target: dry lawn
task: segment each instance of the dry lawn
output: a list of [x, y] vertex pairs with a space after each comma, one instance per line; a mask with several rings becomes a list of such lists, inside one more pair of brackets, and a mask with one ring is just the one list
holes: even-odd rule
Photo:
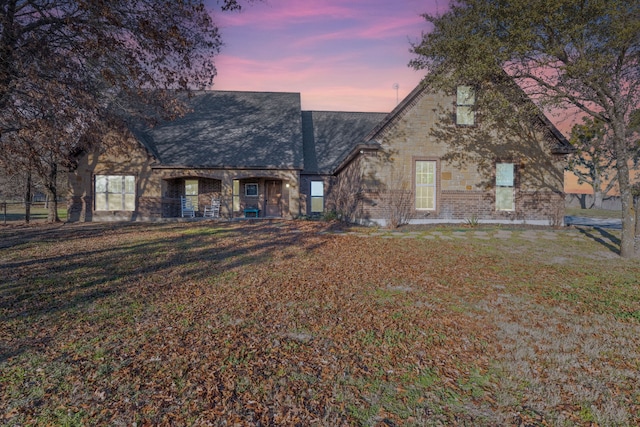
[[331, 224], [315, 222], [249, 222], [227, 223], [204, 221], [193, 223], [149, 224], [99, 224], [0, 228], [0, 425], [138, 425], [307, 425], [632, 426], [640, 423], [640, 266], [615, 255], [616, 234], [601, 230], [433, 229], [392, 233], [370, 230], [348, 233], [330, 233]]

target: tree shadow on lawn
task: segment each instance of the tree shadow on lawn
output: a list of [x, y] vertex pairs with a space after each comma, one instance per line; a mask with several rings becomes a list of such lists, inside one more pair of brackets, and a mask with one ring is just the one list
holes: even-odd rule
[[[10, 335], [18, 329], [25, 333], [25, 325], [33, 325], [83, 311], [96, 302], [117, 294], [134, 294], [140, 286], [159, 290], [189, 281], [214, 279], [231, 270], [270, 262], [275, 252], [294, 247], [305, 252], [310, 252], [321, 246], [326, 239], [319, 236], [320, 227], [300, 231], [295, 224], [261, 223], [214, 223], [158, 225], [125, 225], [116, 227], [115, 239], [98, 243], [102, 247], [90, 249], [92, 235], [101, 230], [115, 229], [113, 225], [106, 227], [88, 227], [81, 230], [63, 227], [47, 231], [40, 236], [36, 229], [21, 238], [21, 242], [71, 241], [81, 239], [87, 239], [64, 254], [10, 262], [0, 263], [0, 315], [1, 319], [0, 334], [6, 336], [0, 340], [0, 363], [29, 349], [43, 346], [52, 339], [55, 332], [48, 331], [45, 335], [18, 337]], [[158, 237], [144, 238], [144, 231], [149, 232]], [[16, 237], [13, 246], [19, 244]], [[114, 241], [112, 246], [104, 247]]]
[[5, 228], [0, 228], [0, 249], [8, 248], [33, 242], [57, 241], [62, 240], [68, 241], [73, 240], [93, 238], [111, 231], [123, 231], [129, 229], [140, 229], [140, 223], [82, 223], [70, 224], [62, 223], [40, 223], [22, 224], [15, 226], [9, 226]]
[[620, 255], [620, 246], [621, 242], [620, 238], [604, 229], [600, 227], [576, 227], [582, 234], [600, 244], [616, 254]]

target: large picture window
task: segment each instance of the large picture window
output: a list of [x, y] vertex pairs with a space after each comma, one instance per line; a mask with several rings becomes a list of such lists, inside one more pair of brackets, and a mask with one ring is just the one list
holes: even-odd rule
[[436, 200], [436, 161], [416, 161], [415, 192], [415, 202], [417, 210], [435, 210]]
[[95, 211], [135, 211], [135, 176], [108, 175], [95, 175]]
[[515, 199], [514, 195], [515, 185], [515, 165], [512, 163], [496, 163], [496, 210], [503, 211], [515, 211]]
[[456, 111], [456, 125], [465, 125], [469, 126], [475, 124], [475, 113], [474, 109], [475, 103], [475, 90], [472, 86], [464, 85], [457, 86]]
[[324, 181], [311, 181], [311, 213], [320, 213], [324, 211]]

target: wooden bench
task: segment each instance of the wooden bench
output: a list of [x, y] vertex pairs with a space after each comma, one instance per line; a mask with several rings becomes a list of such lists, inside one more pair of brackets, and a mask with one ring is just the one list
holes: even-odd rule
[[248, 218], [248, 214], [254, 214], [255, 218], [258, 218], [259, 216], [260, 209], [252, 207], [248, 207], [244, 209], [244, 217], [247, 218]]

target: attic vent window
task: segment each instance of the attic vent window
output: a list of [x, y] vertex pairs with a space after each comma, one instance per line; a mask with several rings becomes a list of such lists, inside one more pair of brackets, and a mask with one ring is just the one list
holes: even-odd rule
[[457, 87], [456, 110], [456, 125], [470, 126], [475, 124], [475, 113], [474, 109], [475, 103], [475, 91], [474, 87], [467, 85], [461, 85]]

